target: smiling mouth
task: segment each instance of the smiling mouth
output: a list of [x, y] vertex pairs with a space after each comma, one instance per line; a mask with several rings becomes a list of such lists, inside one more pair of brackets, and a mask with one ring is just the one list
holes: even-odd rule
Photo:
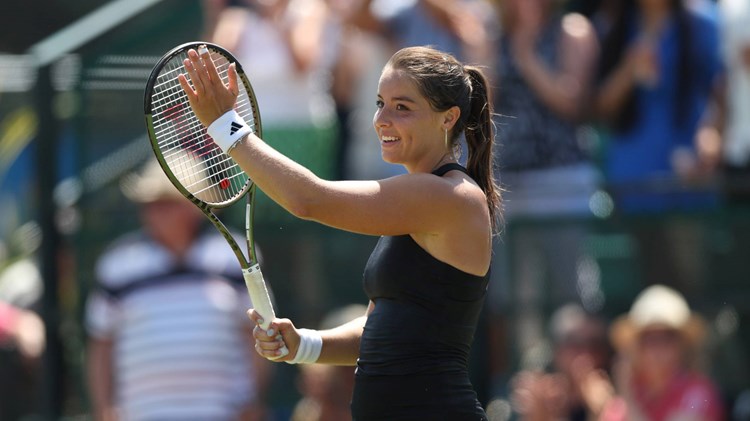
[[388, 136], [384, 136], [380, 138], [383, 143], [390, 143], [398, 141], [399, 139], [398, 137]]

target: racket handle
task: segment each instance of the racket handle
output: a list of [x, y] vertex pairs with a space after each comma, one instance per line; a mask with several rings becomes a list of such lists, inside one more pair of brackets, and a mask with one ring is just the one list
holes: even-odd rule
[[[242, 270], [243, 275], [247, 289], [253, 305], [254, 310], [262, 316], [263, 322], [260, 326], [263, 330], [268, 329], [271, 323], [276, 317], [264, 279], [259, 265], [255, 264], [248, 268]], [[278, 357], [282, 357], [288, 354], [288, 350], [285, 345], [280, 349], [282, 354]]]

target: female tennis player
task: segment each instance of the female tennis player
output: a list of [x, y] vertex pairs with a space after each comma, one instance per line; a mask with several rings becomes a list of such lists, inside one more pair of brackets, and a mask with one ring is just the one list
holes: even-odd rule
[[[187, 74], [179, 77], [195, 113], [220, 147], [227, 151], [267, 195], [298, 217], [356, 233], [381, 236], [364, 270], [364, 288], [370, 300], [366, 315], [340, 327], [323, 331], [296, 328], [289, 319], [275, 319], [267, 330], [255, 327], [256, 351], [271, 360], [293, 363], [320, 363], [357, 366], [352, 411], [355, 420], [411, 420], [418, 419], [483, 420], [487, 419], [468, 378], [468, 356], [488, 283], [493, 233], [499, 212], [500, 195], [492, 176], [493, 130], [487, 81], [479, 68], [464, 65], [446, 53], [424, 47], [412, 47], [397, 51], [385, 66], [378, 85], [374, 122], [384, 161], [403, 165], [409, 173], [378, 181], [326, 181], [271, 148], [251, 132], [233, 108], [237, 93], [237, 75], [230, 70], [227, 85], [219, 78], [207, 53], [191, 51], [184, 64]], [[456, 153], [460, 134], [465, 136], [468, 152], [466, 168], [458, 164]], [[260, 324], [259, 315], [250, 310], [249, 317]], [[290, 351], [286, 356], [279, 350], [285, 343]]]

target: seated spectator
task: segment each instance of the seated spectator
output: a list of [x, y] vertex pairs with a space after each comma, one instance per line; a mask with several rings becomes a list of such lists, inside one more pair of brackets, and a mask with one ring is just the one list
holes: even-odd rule
[[579, 304], [568, 304], [558, 309], [552, 316], [550, 323], [550, 334], [553, 342], [552, 368], [546, 373], [529, 370], [519, 373], [513, 382], [512, 401], [522, 420], [546, 420], [550, 419], [587, 420], [590, 412], [576, 387], [579, 377], [577, 370], [605, 370], [609, 365], [611, 353], [607, 337], [607, 326], [605, 320], [597, 315], [586, 312]]
[[601, 371], [590, 371], [582, 382], [583, 395], [599, 415], [598, 420], [632, 420], [666, 421], [671, 420], [723, 420], [725, 410], [714, 382], [699, 371], [698, 365], [706, 336], [706, 324], [700, 316], [692, 312], [682, 295], [674, 289], [661, 285], [655, 285], [646, 289], [637, 297], [628, 314], [617, 319], [610, 329], [611, 338], [617, 352], [617, 362], [614, 369], [614, 383]]

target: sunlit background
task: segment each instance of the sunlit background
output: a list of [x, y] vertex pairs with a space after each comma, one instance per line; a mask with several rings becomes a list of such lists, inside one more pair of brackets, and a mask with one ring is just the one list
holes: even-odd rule
[[[144, 124], [143, 97], [146, 79], [160, 55], [180, 43], [207, 38], [212, 0], [4, 0], [0, 5], [0, 302], [38, 314], [45, 324], [44, 338], [28, 339], [26, 351], [0, 333], [0, 420], [87, 419], [91, 410], [85, 370], [86, 331], [83, 326], [85, 299], [95, 284], [94, 267], [97, 258], [116, 237], [138, 227], [136, 207], [123, 196], [119, 181], [152, 156]], [[750, 383], [750, 207], [725, 201], [720, 172], [691, 184], [662, 174], [632, 185], [611, 186], [605, 177], [588, 195], [585, 213], [574, 216], [508, 217], [501, 237], [508, 256], [532, 250], [548, 263], [568, 256], [563, 249], [544, 250], [538, 239], [543, 232], [581, 226], [583, 253], [576, 254], [566, 292], [553, 285], [556, 268], [540, 261], [529, 268], [512, 267], [515, 258], [501, 260], [504, 286], [492, 288], [477, 334], [471, 363], [472, 377], [480, 399], [495, 420], [507, 419], [511, 412], [506, 384], [518, 369], [549, 366], [552, 352], [547, 326], [550, 314], [572, 296], [587, 310], [612, 318], [627, 311], [634, 297], [646, 286], [645, 267], [660, 259], [674, 259], [680, 279], [663, 279], [684, 294], [692, 306], [709, 321], [708, 361], [728, 410]], [[317, 326], [331, 310], [368, 301], [361, 288], [362, 270], [377, 239], [349, 234], [292, 218], [263, 197], [256, 212], [256, 238], [262, 249], [264, 273], [274, 291], [279, 315], [293, 319], [298, 326]], [[281, 145], [280, 149], [326, 178], [383, 178], [401, 171], [380, 162], [378, 143], [370, 128], [378, 74], [393, 45], [376, 36], [357, 33], [359, 78], [349, 89], [348, 118], [336, 123], [348, 129], [348, 147], [341, 162], [334, 157], [342, 139], [334, 136], [316, 147]], [[629, 189], [667, 195], [686, 191], [716, 194], [711, 206], [632, 214], [618, 207], [617, 195]], [[298, 368], [283, 364], [277, 368], [266, 399], [271, 419], [288, 420], [301, 394]], [[586, 121], [578, 127], [579, 142], [600, 170], [610, 139], [606, 126]], [[594, 18], [609, 1], [558, 1], [558, 6]], [[235, 227], [242, 228], [244, 209], [230, 209], [224, 214]], [[535, 192], [552, 200], [567, 186], [553, 184]], [[414, 1], [379, 0], [372, 6], [388, 10]], [[662, 241], [646, 249], [644, 239], [659, 235]], [[332, 8], [346, 13], [346, 2], [329, 1]], [[502, 28], [487, 30], [490, 42]], [[500, 8], [506, 0], [497, 0], [486, 5]], [[40, 327], [31, 322], [29, 332]]]

